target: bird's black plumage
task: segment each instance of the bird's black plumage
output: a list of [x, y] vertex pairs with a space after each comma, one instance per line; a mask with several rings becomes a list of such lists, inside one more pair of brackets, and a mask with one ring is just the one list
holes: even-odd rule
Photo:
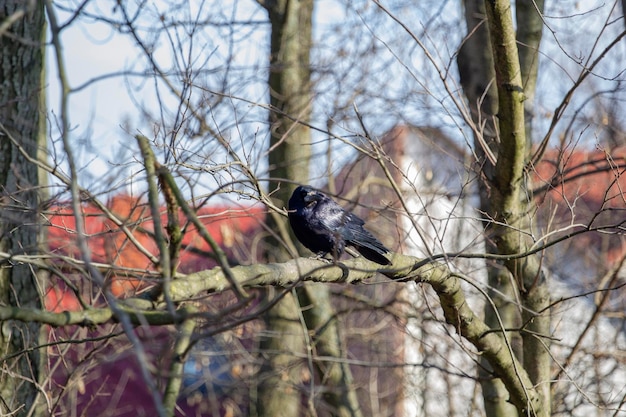
[[299, 186], [294, 191], [289, 201], [289, 221], [296, 237], [304, 246], [319, 256], [323, 256], [330, 253], [335, 261], [343, 254], [346, 244], [355, 247], [360, 254], [372, 261], [382, 265], [387, 265], [391, 263], [384, 255], [390, 251], [369, 232], [364, 229], [364, 221], [357, 216], [345, 210], [329, 197], [309, 186]]

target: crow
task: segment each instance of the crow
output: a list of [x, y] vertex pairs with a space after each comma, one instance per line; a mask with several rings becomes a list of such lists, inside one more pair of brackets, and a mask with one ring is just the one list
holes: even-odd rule
[[389, 265], [391, 262], [384, 255], [390, 251], [369, 232], [363, 228], [365, 223], [362, 219], [347, 211], [326, 195], [309, 186], [298, 186], [293, 193], [289, 201], [288, 217], [292, 229], [297, 239], [306, 247], [320, 257], [330, 253], [336, 262], [344, 252], [346, 245], [354, 246], [358, 252], [367, 259], [382, 265]]

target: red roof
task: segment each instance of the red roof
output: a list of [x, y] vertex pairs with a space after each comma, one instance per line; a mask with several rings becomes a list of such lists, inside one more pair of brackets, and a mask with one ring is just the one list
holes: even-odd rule
[[[148, 205], [143, 201], [127, 195], [120, 195], [112, 198], [107, 205], [107, 209], [120, 221], [124, 224], [137, 242], [133, 243], [123, 231], [95, 205], [87, 204], [82, 206], [85, 232], [92, 262], [111, 264], [122, 267], [151, 271], [156, 269], [149, 256], [158, 257], [158, 248], [153, 237], [154, 227]], [[259, 205], [244, 207], [234, 207], [222, 205], [199, 208], [197, 215], [217, 244], [236, 262], [245, 262], [250, 258], [242, 238], [258, 231], [265, 216], [265, 208]], [[81, 259], [76, 237], [76, 220], [69, 205], [57, 207], [49, 218], [48, 233], [48, 242], [51, 252], [56, 254]], [[183, 273], [187, 273], [213, 267], [217, 264], [211, 257], [211, 251], [208, 244], [199, 234], [194, 226], [188, 223], [181, 212], [179, 219], [181, 227], [186, 227], [179, 260], [178, 270]], [[81, 307], [72, 292], [63, 286], [59, 285], [50, 288], [46, 297], [47, 308], [52, 311], [75, 310]], [[111, 289], [115, 295], [122, 296], [134, 292], [140, 284], [140, 280], [124, 277], [113, 277], [110, 281]], [[164, 209], [162, 219], [164, 225], [167, 221]]]
[[573, 239], [574, 248], [589, 256], [591, 251], [603, 251], [602, 262], [609, 264], [621, 258], [626, 251], [626, 243], [623, 234], [618, 234], [613, 226], [622, 224], [626, 218], [626, 147], [609, 150], [599, 149], [593, 151], [577, 150], [564, 152], [555, 150], [548, 152], [534, 170], [534, 184], [536, 191], [535, 196], [539, 205], [538, 217], [543, 224], [549, 224], [550, 230], [567, 227], [573, 224], [587, 225], [591, 228], [605, 228], [609, 233], [586, 233]]

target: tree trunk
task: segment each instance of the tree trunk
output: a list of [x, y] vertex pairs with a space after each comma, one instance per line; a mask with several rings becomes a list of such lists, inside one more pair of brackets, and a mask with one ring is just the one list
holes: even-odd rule
[[[16, 254], [33, 254], [39, 251], [38, 207], [40, 202], [40, 188], [42, 176], [37, 166], [27, 161], [27, 157], [20, 152], [19, 147], [31, 157], [35, 159], [45, 146], [45, 124], [43, 86], [45, 25], [43, 2], [4, 1], [0, 14], [0, 19], [3, 23], [13, 21], [0, 38], [1, 81], [0, 96], [0, 121], [2, 128], [0, 134], [0, 251]], [[3, 359], [0, 377], [0, 415], [28, 415], [37, 406], [42, 370], [42, 350], [32, 348], [41, 343], [42, 326], [35, 322], [4, 321], [0, 333], [0, 355]], [[0, 304], [7, 306], [24, 307], [42, 309], [42, 289], [37, 277], [37, 272], [29, 265], [8, 263], [0, 267]]]
[[[533, 202], [527, 192], [523, 170], [530, 143], [532, 109], [538, 66], [538, 54], [542, 25], [538, 11], [542, 12], [543, 2], [517, 2], [518, 36], [524, 45], [522, 52], [518, 53], [511, 15], [511, 3], [506, 1], [485, 2], [481, 0], [465, 0], [464, 5], [469, 37], [462, 46], [458, 58], [462, 86], [468, 99], [474, 123], [485, 125], [482, 137], [475, 131], [475, 150], [480, 160], [476, 162], [482, 179], [479, 192], [482, 212], [488, 215], [483, 219], [488, 222], [494, 219], [508, 227], [493, 226], [486, 244], [487, 252], [497, 254], [522, 253], [527, 247], [524, 237], [531, 227], [526, 215]], [[535, 317], [532, 312], [541, 310], [548, 305], [547, 283], [536, 259], [531, 257], [518, 262], [514, 261], [488, 265], [488, 283], [494, 290], [490, 294], [497, 311], [488, 303], [485, 308], [485, 321], [492, 329], [519, 328], [523, 322], [531, 332], [501, 334], [507, 337], [515, 355], [522, 360], [533, 383], [538, 385], [544, 403], [535, 411], [539, 415], [549, 415], [549, 375], [550, 365], [548, 353], [535, 334], [549, 334], [549, 315]], [[500, 380], [489, 378], [489, 372], [482, 372], [482, 384], [486, 415], [491, 416], [509, 416], [517, 413], [509, 400], [509, 393]], [[521, 298], [525, 311], [511, 301]], [[486, 152], [492, 152], [494, 159], [487, 158]]]
[[[259, 0], [260, 4], [267, 9], [272, 27], [269, 81], [271, 110], [270, 117], [270, 150], [269, 155], [270, 189], [278, 207], [285, 207], [296, 184], [308, 184], [311, 155], [311, 133], [307, 125], [310, 121], [312, 96], [309, 57], [312, 44], [312, 28], [313, 0], [294, 0], [264, 1]], [[296, 300], [288, 293], [266, 318], [269, 334], [275, 336], [265, 338], [261, 347], [270, 352], [280, 352], [271, 355], [265, 365], [271, 378], [265, 379], [259, 391], [259, 410], [263, 416], [300, 416], [299, 407], [302, 402], [299, 384], [303, 373], [302, 363], [288, 352], [305, 352], [303, 328], [298, 320], [300, 306], [306, 305], [306, 311], [303, 315], [307, 330], [312, 330], [317, 355], [342, 358], [339, 329], [331, 303], [328, 288], [311, 284], [299, 289]], [[349, 366], [336, 364], [327, 368], [322, 364], [316, 362], [314, 371], [318, 374], [318, 379], [324, 381], [327, 388], [323, 397], [334, 415], [356, 417], [361, 416]], [[269, 227], [279, 235], [269, 246], [268, 257], [272, 260], [285, 260], [289, 255], [284, 248], [286, 242], [295, 254], [298, 248], [290, 244], [292, 238], [285, 218], [275, 215], [269, 219]], [[309, 407], [315, 407], [315, 393], [309, 393]]]
[[[464, 4], [466, 22], [469, 36], [461, 47], [458, 57], [458, 64], [462, 86], [468, 101], [473, 121], [477, 124], [485, 123], [484, 133], [475, 132], [474, 141], [475, 152], [479, 159], [476, 164], [480, 172], [479, 192], [481, 213], [492, 213], [490, 185], [494, 177], [494, 166], [486, 155], [486, 151], [482, 146], [488, 146], [488, 152], [497, 153], [496, 138], [497, 127], [494, 122], [498, 109], [498, 97], [495, 82], [495, 74], [492, 50], [486, 47], [490, 42], [486, 12], [483, 0], [466, 0]], [[511, 275], [504, 266], [490, 263], [487, 269], [489, 288], [494, 289], [488, 293], [497, 309], [495, 312], [490, 304], [485, 305], [485, 322], [489, 327], [498, 329], [502, 325], [506, 328], [518, 328], [521, 323], [518, 307], [509, 301], [515, 298], [515, 289]], [[483, 367], [480, 372], [482, 391], [486, 416], [494, 417], [504, 417], [515, 415], [516, 409], [509, 401], [509, 393], [500, 379], [493, 377], [489, 363], [484, 358], [480, 361]], [[508, 334], [509, 340], [519, 360], [520, 357], [521, 341], [518, 334]], [[490, 239], [486, 239], [485, 245], [488, 253], [497, 253], [497, 248]], [[486, 215], [482, 218], [487, 224], [491, 219]]]
[[[547, 312], [537, 318], [535, 312], [542, 311], [549, 305], [550, 301], [548, 284], [538, 260], [535, 258], [527, 263], [535, 265], [525, 269], [524, 284], [522, 295], [522, 301], [525, 308], [522, 312], [522, 321], [527, 324], [527, 332], [522, 333], [524, 344], [524, 366], [533, 382], [537, 385], [537, 389], [544, 399], [545, 415], [550, 415], [551, 410], [550, 379], [550, 356], [546, 347], [550, 345], [549, 339], [540, 340], [536, 334], [547, 335], [550, 331], [550, 317]], [[524, 111], [526, 140], [527, 144], [526, 151], [530, 151], [532, 143], [532, 125], [534, 109], [534, 101], [539, 64], [539, 48], [542, 36], [544, 0], [517, 0], [516, 5], [517, 37], [519, 48], [519, 56], [524, 94]], [[526, 230], [530, 229], [530, 219], [524, 217]]]
[[[269, 172], [271, 179], [269, 187], [277, 207], [285, 207], [294, 186], [283, 179], [303, 183], [308, 182], [309, 161], [311, 157], [309, 128], [286, 116], [293, 117], [308, 123], [310, 116], [310, 78], [309, 57], [311, 44], [312, 0], [296, 1], [281, 0], [273, 1], [258, 1], [268, 12], [271, 25], [271, 49], [269, 75], [270, 103], [272, 107], [269, 116], [270, 129]], [[292, 293], [287, 293], [271, 310], [265, 317], [267, 332], [261, 343], [261, 350], [265, 356], [261, 382], [258, 391], [257, 405], [260, 416], [276, 416], [295, 417], [301, 415], [303, 368], [302, 357], [305, 351], [303, 331], [299, 304]], [[291, 242], [288, 225], [285, 218], [275, 213], [268, 218], [268, 227], [277, 234], [269, 238], [265, 252], [269, 261], [284, 261], [290, 256], [284, 246]], [[275, 292], [269, 288], [270, 295]]]
[[301, 305], [305, 307], [303, 313], [307, 327], [313, 335], [316, 356], [337, 358], [337, 361], [315, 361], [316, 370], [320, 380], [324, 382], [323, 387], [324, 391], [323, 397], [330, 409], [333, 416], [342, 417], [359, 417], [363, 416], [355, 389], [351, 370], [348, 364], [343, 360], [346, 356], [342, 343], [340, 331], [335, 312], [332, 306], [328, 286], [318, 283], [307, 283], [298, 292]]
[[519, 57], [524, 94], [526, 98], [524, 102], [525, 124], [526, 137], [528, 144], [532, 143], [532, 123], [534, 115], [534, 101], [536, 86], [539, 64], [539, 56], [538, 51], [542, 36], [543, 22], [541, 17], [544, 7], [544, 0], [516, 0], [516, 9], [517, 37], [519, 52]]
[[[264, 364], [261, 370], [260, 383], [257, 394], [257, 403], [258, 415], [262, 417], [276, 416], [295, 417], [301, 415], [302, 390], [303, 368], [301, 357], [304, 353], [304, 343], [303, 330], [301, 324], [299, 307], [294, 296], [288, 292], [266, 315], [266, 334], [262, 340], [260, 348], [264, 359]], [[267, 293], [272, 294], [275, 292], [270, 288]]]
[[[493, 184], [492, 210], [490, 214], [496, 221], [493, 238], [501, 255], [524, 253], [533, 245], [528, 239], [532, 234], [530, 217], [533, 201], [527, 190], [524, 170], [529, 149], [525, 133], [524, 104], [525, 99], [520, 62], [512, 19], [511, 2], [503, 0], [485, 1], [495, 66], [499, 108], [498, 114], [500, 142]], [[542, 270], [540, 261], [535, 254], [519, 259], [510, 259], [505, 262], [507, 269], [512, 273], [519, 291], [524, 309], [522, 316], [526, 328], [522, 331], [524, 366], [534, 386], [538, 387], [539, 403], [517, 407], [521, 415], [532, 408], [532, 414], [539, 416], [550, 416], [549, 386], [550, 382], [550, 354], [541, 337], [550, 335], [550, 323], [549, 308], [550, 300], [546, 277]]]
[[310, 121], [312, 96], [311, 92], [310, 53], [312, 42], [312, 24], [313, 0], [280, 0], [262, 2], [268, 11], [272, 28], [271, 39], [271, 50], [269, 74], [270, 103], [274, 110], [270, 112], [270, 135], [269, 169], [271, 178], [270, 190], [275, 192], [273, 197], [284, 206], [295, 186], [289, 182], [308, 183], [311, 155], [311, 136], [310, 129], [307, 125]]

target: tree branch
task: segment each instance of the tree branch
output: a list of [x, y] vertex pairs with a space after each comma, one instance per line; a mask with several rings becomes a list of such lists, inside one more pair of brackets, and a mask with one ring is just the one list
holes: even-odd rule
[[[334, 264], [315, 259], [299, 258], [282, 263], [261, 264], [231, 267], [232, 278], [243, 288], [270, 285], [285, 287], [297, 281], [335, 282], [356, 283], [380, 273], [395, 281], [415, 281], [430, 285], [439, 297], [446, 320], [486, 358], [492, 366], [496, 375], [503, 381], [511, 396], [510, 400], [519, 410], [532, 415], [541, 400], [522, 365], [512, 356], [503, 339], [471, 310], [461, 287], [461, 280], [442, 264], [433, 262], [427, 263], [416, 257], [394, 254], [392, 266], [383, 268], [362, 258], [357, 258]], [[0, 320], [36, 321], [54, 326], [72, 325], [95, 325], [117, 320], [108, 307], [98, 308], [77, 312], [56, 313], [27, 309], [0, 307]], [[215, 293], [225, 291], [232, 287], [220, 266], [212, 269], [193, 273], [172, 281], [170, 295], [175, 302], [189, 299], [203, 292]], [[186, 309], [179, 309], [174, 316], [167, 311], [150, 309], [151, 302], [138, 298], [117, 303], [135, 324], [146, 323], [153, 325], [173, 324], [189, 318], [190, 314]], [[162, 301], [158, 307], [166, 307]]]
[[[174, 348], [174, 356], [169, 371], [169, 376], [164, 395], [163, 402], [168, 416], [175, 416], [176, 402], [179, 394], [183, 379], [183, 371], [186, 358], [185, 354], [190, 344], [192, 336], [196, 326], [196, 320], [189, 318], [182, 323]], [[197, 311], [193, 306], [186, 307], [188, 313], [193, 313]]]

